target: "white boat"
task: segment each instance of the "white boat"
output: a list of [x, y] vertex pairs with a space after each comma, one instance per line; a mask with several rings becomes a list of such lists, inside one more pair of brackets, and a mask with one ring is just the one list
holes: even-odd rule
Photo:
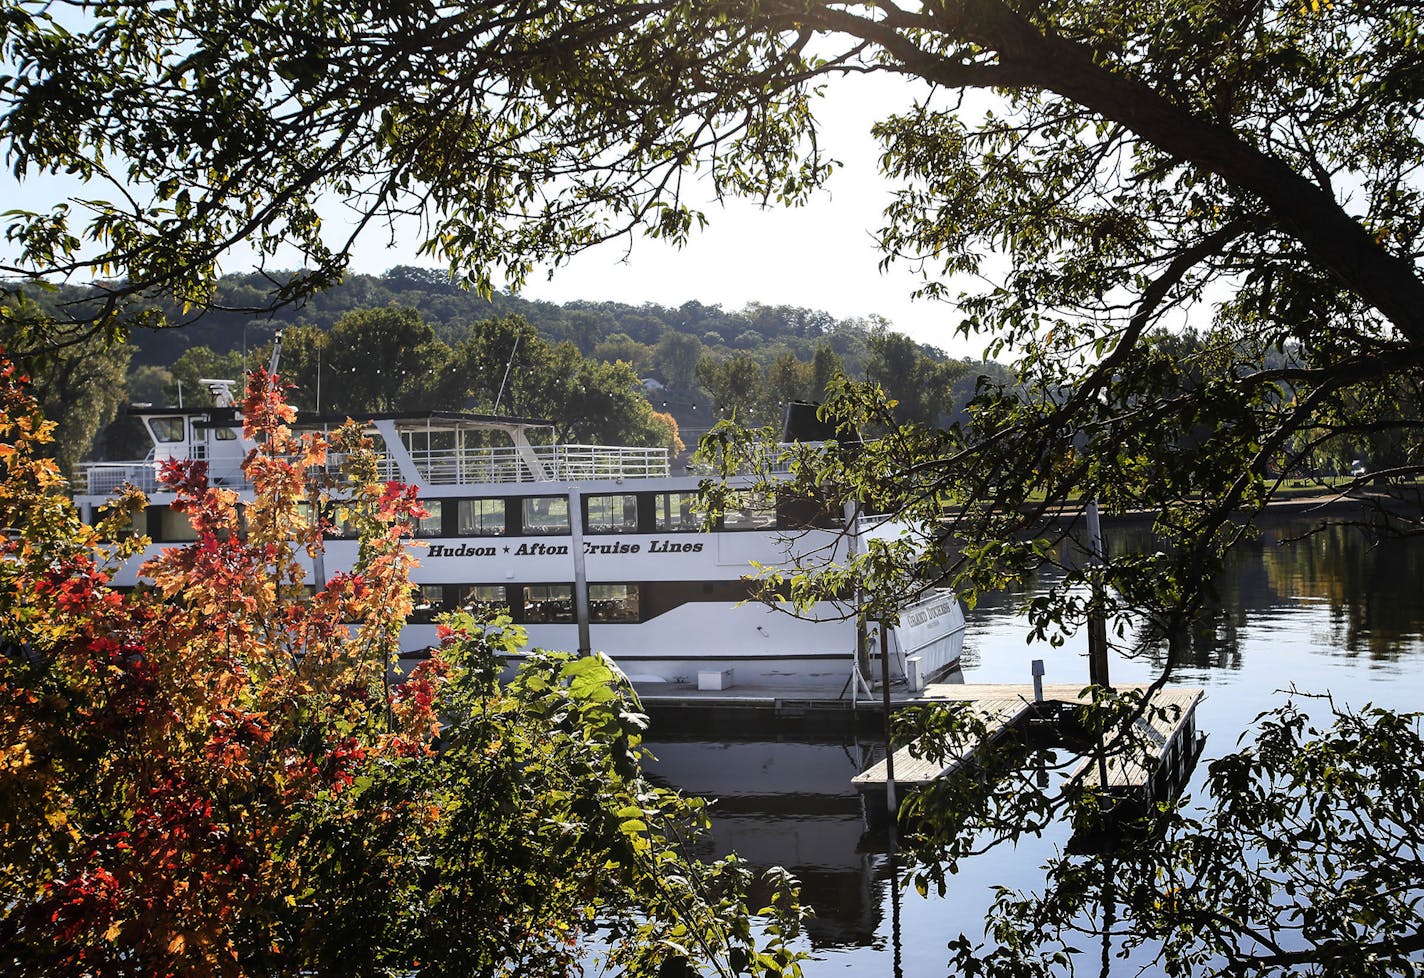
[[[782, 569], [809, 555], [835, 562], [869, 536], [893, 531], [886, 523], [867, 521], [748, 495], [709, 532], [694, 509], [699, 476], [672, 473], [666, 449], [540, 443], [550, 425], [537, 420], [452, 412], [388, 414], [367, 427], [383, 457], [383, 477], [414, 485], [430, 515], [417, 526], [416, 609], [402, 633], [402, 654], [414, 656], [436, 644], [436, 617], [449, 610], [507, 608], [537, 649], [605, 652], [642, 691], [784, 689], [791, 693], [834, 698], [863, 696], [880, 678], [876, 628], [860, 636], [849, 603], [827, 603], [797, 617], [754, 600], [751, 562]], [[146, 553], [115, 569], [116, 586], [136, 586], [139, 564], [162, 549], [194, 539], [194, 532], [156, 476], [166, 459], [205, 459], [211, 482], [250, 494], [240, 465], [250, 449], [230, 381], [209, 381], [216, 407], [131, 407], [153, 442], [145, 460], [90, 463], [82, 467], [76, 500], [87, 520], [117, 487], [130, 482], [148, 493], [150, 505], [138, 530], [153, 539]], [[958, 662], [965, 623], [959, 601], [948, 591], [931, 589], [909, 597], [888, 637], [891, 673], [913, 691]], [[357, 542], [329, 539], [322, 567], [309, 568], [318, 577], [353, 565]], [[334, 428], [346, 419], [316, 417], [296, 422], [295, 430]]]

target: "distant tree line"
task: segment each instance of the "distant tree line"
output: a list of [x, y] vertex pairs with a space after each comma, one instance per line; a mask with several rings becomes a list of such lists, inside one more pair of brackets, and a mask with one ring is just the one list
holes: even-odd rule
[[[303, 303], [257, 317], [250, 312], [272, 288], [271, 277], [256, 274], [228, 275], [219, 282], [220, 303], [183, 328], [148, 329], [141, 318], [128, 332], [127, 343], [105, 345], [91, 338], [66, 346], [47, 341], [27, 366], [59, 425], [57, 456], [65, 469], [87, 456], [124, 457], [147, 446], [142, 431], [118, 409], [125, 403], [204, 403], [209, 395], [201, 378], [239, 377], [245, 369], [268, 361], [275, 333], [283, 330], [282, 377], [294, 385], [291, 399], [301, 412], [359, 415], [420, 408], [483, 411], [549, 419], [560, 440], [683, 447], [722, 417], [776, 426], [788, 401], [818, 401], [828, 381], [841, 374], [880, 383], [897, 402], [900, 420], [942, 424], [956, 419], [981, 378], [1007, 383], [1010, 371], [994, 362], [959, 360], [895, 332], [883, 317], [838, 320], [823, 311], [753, 304], [734, 312], [692, 301], [677, 307], [601, 302], [548, 303], [495, 292], [486, 298], [452, 284], [443, 272], [401, 265], [380, 276], [356, 275]], [[0, 339], [24, 361], [29, 324], [42, 314], [92, 301], [86, 289], [66, 286], [8, 303]], [[168, 322], [181, 320], [180, 309], [159, 309]]]
[[[412, 409], [471, 410], [549, 419], [559, 440], [690, 448], [705, 430], [722, 417], [757, 426], [780, 424], [787, 401], [820, 401], [827, 383], [838, 375], [878, 383], [895, 402], [895, 420], [941, 426], [965, 420], [964, 409], [980, 384], [1012, 384], [1012, 370], [994, 361], [957, 359], [895, 331], [883, 317], [838, 320], [823, 312], [788, 306], [751, 305], [734, 312], [692, 301], [677, 307], [581, 301], [560, 305], [496, 293], [486, 298], [452, 285], [443, 272], [400, 265], [381, 276], [355, 275], [329, 291], [259, 318], [245, 312], [272, 283], [264, 275], [230, 275], [220, 281], [225, 308], [206, 313], [184, 329], [148, 329], [140, 316], [122, 344], [78, 332], [71, 338], [36, 335], [30, 326], [62, 305], [87, 302], [87, 291], [72, 286], [13, 298], [0, 311], [0, 342], [33, 377], [47, 413], [59, 426], [54, 452], [65, 472], [84, 457], [128, 457], [147, 448], [146, 435], [121, 409], [125, 403], [206, 403], [205, 377], [238, 378], [249, 367], [267, 363], [276, 331], [285, 334], [280, 369], [299, 411], [358, 416]], [[1314, 445], [1297, 438], [1282, 461], [1323, 474], [1347, 473], [1358, 463], [1386, 473], [1415, 448], [1399, 426], [1380, 423], [1377, 434], [1363, 429], [1355, 442]], [[1297, 363], [1290, 349], [1217, 350], [1204, 334], [1185, 330], [1159, 333], [1151, 340], [1163, 363], [1201, 375], [1216, 356], [1253, 356], [1265, 370], [1279, 370]], [[1419, 398], [1402, 388], [1368, 408], [1381, 420], [1409, 413]]]

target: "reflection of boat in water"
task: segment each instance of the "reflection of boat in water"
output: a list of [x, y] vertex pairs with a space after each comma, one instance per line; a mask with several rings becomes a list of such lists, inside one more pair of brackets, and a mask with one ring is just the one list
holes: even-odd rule
[[[694, 474], [672, 475], [667, 450], [636, 447], [547, 444], [550, 425], [536, 420], [452, 412], [415, 412], [377, 418], [366, 429], [383, 458], [382, 478], [415, 485], [429, 514], [411, 528], [426, 548], [413, 575], [416, 608], [402, 634], [402, 650], [412, 654], [437, 642], [435, 621], [444, 611], [506, 608], [527, 631], [532, 648], [606, 651], [642, 688], [775, 686], [833, 698], [851, 685], [853, 670], [868, 670], [851, 600], [823, 602], [794, 617], [755, 601], [756, 583], [747, 579], [752, 563], [785, 570], [807, 560], [836, 561], [871, 536], [896, 530], [808, 500], [752, 494], [750, 477], [731, 477], [742, 493], [709, 533], [694, 506], [700, 479]], [[174, 496], [156, 478], [161, 464], [170, 459], [202, 459], [212, 482], [252, 497], [241, 464], [251, 449], [229, 381], [211, 381], [214, 406], [133, 408], [153, 443], [148, 459], [88, 464], [77, 500], [89, 518], [110, 492], [127, 481], [148, 492], [151, 503], [134, 528], [154, 541], [143, 557], [196, 538], [185, 516], [169, 508]], [[913, 688], [958, 660], [964, 619], [954, 594], [929, 589], [908, 599], [890, 639], [892, 663]], [[314, 579], [354, 566], [358, 543], [331, 526], [321, 567], [308, 565]], [[346, 418], [314, 417], [292, 426], [316, 432], [342, 424]], [[138, 584], [140, 558], [117, 569], [115, 584]]]
[[883, 755], [883, 745], [872, 741], [724, 741], [654, 740], [648, 745], [656, 759], [646, 765], [654, 780], [710, 799], [711, 834], [697, 854], [706, 857], [734, 852], [755, 867], [784, 866], [801, 881], [803, 902], [816, 910], [807, 921], [808, 933], [816, 947], [863, 946], [874, 942], [881, 920], [891, 871], [885, 855], [867, 851], [861, 842], [866, 830], [860, 802], [849, 780], [874, 758]]

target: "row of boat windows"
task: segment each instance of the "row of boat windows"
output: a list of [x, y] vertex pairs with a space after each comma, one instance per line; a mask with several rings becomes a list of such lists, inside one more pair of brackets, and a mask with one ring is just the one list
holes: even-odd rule
[[[421, 500], [429, 515], [411, 523], [412, 535], [423, 538], [552, 535], [568, 535], [571, 531], [568, 496], [535, 496]], [[699, 532], [704, 528], [703, 515], [694, 508], [695, 492], [649, 492], [583, 495], [583, 531], [590, 534]], [[798, 500], [799, 505], [747, 493], [721, 518], [716, 529], [729, 531], [785, 529], [835, 525], [836, 520], [822, 508]], [[133, 530], [160, 542], [189, 542], [197, 537], [187, 517], [164, 506], [153, 506], [136, 517]], [[355, 528], [337, 525], [329, 535], [338, 539], [356, 536]]]
[[[431, 624], [446, 613], [463, 610], [476, 615], [508, 612], [517, 624], [577, 623], [573, 583], [519, 584], [414, 584], [410, 624]], [[753, 584], [744, 580], [731, 581], [590, 583], [588, 587], [589, 620], [593, 623], [642, 623], [687, 603], [709, 601], [735, 603], [754, 598]], [[309, 585], [305, 590], [310, 595], [315, 589]]]
[[[181, 417], [160, 417], [147, 418], [147, 424], [155, 440], [160, 443], [176, 443], [184, 441], [187, 434], [185, 419]], [[192, 424], [190, 441], [197, 443], [204, 441], [204, 431], [210, 432], [213, 438], [223, 441], [232, 441], [237, 439], [237, 431], [232, 427], [215, 426], [201, 429], [196, 421]]]
[[[508, 611], [515, 622], [523, 624], [573, 623], [577, 622], [573, 583], [545, 584], [424, 584], [415, 586], [411, 623], [433, 623], [440, 615], [462, 609], [473, 614]], [[589, 619], [594, 623], [641, 623], [684, 604], [700, 601], [739, 602], [753, 597], [752, 585], [746, 581], [718, 581], [637, 583], [589, 583], [588, 588]]]

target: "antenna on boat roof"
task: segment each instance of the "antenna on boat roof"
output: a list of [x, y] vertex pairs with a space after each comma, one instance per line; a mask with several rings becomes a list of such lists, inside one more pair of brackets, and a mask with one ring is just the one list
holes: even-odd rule
[[281, 353], [283, 334], [283, 330], [279, 330], [275, 331], [273, 348], [268, 367], [268, 375], [276, 375]]
[[522, 334], [516, 334], [515, 339], [502, 381], [497, 396], [492, 413], [497, 414], [512, 366], [513, 362]]
[[[236, 402], [233, 392], [235, 382], [229, 379], [209, 378], [199, 378], [199, 382], [207, 386], [216, 407], [230, 407], [235, 406]], [[181, 406], [181, 393], [180, 395], [180, 408]]]

